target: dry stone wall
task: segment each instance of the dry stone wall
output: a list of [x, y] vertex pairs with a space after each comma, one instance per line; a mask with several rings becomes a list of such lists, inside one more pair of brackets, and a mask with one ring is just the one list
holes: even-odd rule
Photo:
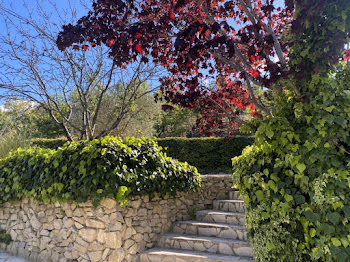
[[10, 253], [35, 261], [47, 262], [51, 261], [58, 262], [88, 261], [129, 262], [138, 261], [138, 254], [145, 249], [153, 247], [157, 241], [160, 234], [170, 231], [174, 221], [190, 219], [197, 210], [212, 208], [213, 200], [220, 199], [227, 199], [232, 185], [231, 175], [207, 175], [202, 177], [202, 187], [199, 193], [178, 193], [175, 198], [169, 197], [162, 199], [156, 197], [150, 200], [148, 196], [130, 198], [126, 206], [122, 207], [111, 199], [104, 199], [96, 209], [90, 202], [75, 204], [61, 203], [48, 204], [26, 199], [16, 203], [4, 203], [0, 208], [0, 227], [4, 229], [10, 234], [13, 241], [8, 245], [0, 244], [0, 249], [5, 250]]

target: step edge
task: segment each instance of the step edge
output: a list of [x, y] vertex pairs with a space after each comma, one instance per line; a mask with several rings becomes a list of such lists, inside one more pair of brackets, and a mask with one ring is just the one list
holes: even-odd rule
[[226, 243], [241, 244], [247, 245], [251, 247], [251, 245], [249, 241], [242, 240], [238, 240], [225, 238], [216, 237], [202, 236], [185, 234], [167, 233], [166, 234], [162, 234], [159, 238], [170, 238], [174, 239], [175, 238], [181, 240], [191, 240], [195, 241], [196, 240], [203, 241], [224, 242]]
[[230, 215], [234, 215], [245, 216], [245, 213], [243, 212], [232, 212], [224, 211], [216, 210], [210, 209], [212, 210], [200, 210], [196, 212], [199, 213], [204, 213], [208, 214], [212, 213], [219, 214]]
[[230, 228], [238, 229], [246, 231], [248, 231], [248, 229], [244, 226], [236, 224], [217, 223], [213, 222], [204, 222], [192, 220], [188, 220], [184, 221], [177, 221], [176, 220], [175, 225], [179, 223], [180, 224], [201, 225], [206, 225], [212, 227]]
[[[202, 257], [205, 258], [232, 259], [237, 259], [237, 261], [254, 261], [252, 257], [242, 256], [227, 255], [221, 254], [211, 253], [207, 252], [195, 251], [179, 249], [156, 248], [155, 248], [154, 248], [143, 251], [141, 254], [153, 254], [157, 255], [157, 252], [166, 252], [167, 253], [176, 255], [176, 253], [181, 254], [185, 254], [182, 256], [191, 255], [196, 256], [200, 258]], [[159, 253], [159, 256], [163, 254]]]

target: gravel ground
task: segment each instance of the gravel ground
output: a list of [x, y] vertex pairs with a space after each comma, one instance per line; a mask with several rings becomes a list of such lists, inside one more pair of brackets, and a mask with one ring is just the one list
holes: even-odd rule
[[29, 262], [29, 261], [22, 258], [15, 257], [5, 252], [0, 250], [0, 262]]

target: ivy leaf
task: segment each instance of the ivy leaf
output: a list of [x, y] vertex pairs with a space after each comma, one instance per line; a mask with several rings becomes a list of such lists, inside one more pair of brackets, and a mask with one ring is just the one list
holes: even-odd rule
[[327, 219], [334, 225], [338, 224], [339, 220], [340, 220], [340, 216], [339, 213], [335, 212], [331, 212], [333, 213], [328, 213], [327, 215]]
[[305, 212], [305, 217], [306, 217], [308, 221], [313, 223], [317, 221], [319, 221], [320, 217], [319, 214], [313, 212], [309, 210]]
[[264, 198], [264, 194], [262, 190], [259, 190], [255, 192], [255, 193], [257, 197], [257, 199], [259, 202], [263, 200]]
[[350, 219], [350, 206], [344, 206], [342, 210], [343, 210], [344, 213], [346, 218]]
[[284, 194], [286, 195], [284, 197], [287, 202], [289, 202], [293, 201], [294, 198], [292, 198], [294, 197], [288, 194]]
[[311, 228], [310, 231], [310, 236], [313, 237], [316, 235], [316, 230], [313, 228]]
[[298, 163], [296, 166], [298, 170], [302, 173], [303, 173], [306, 168], [306, 165], [302, 163]]
[[339, 239], [335, 238], [331, 238], [332, 244], [337, 247], [341, 246], [341, 241]]
[[301, 205], [299, 204], [305, 203], [305, 197], [302, 195], [298, 194], [294, 196], [295, 201], [297, 205]]

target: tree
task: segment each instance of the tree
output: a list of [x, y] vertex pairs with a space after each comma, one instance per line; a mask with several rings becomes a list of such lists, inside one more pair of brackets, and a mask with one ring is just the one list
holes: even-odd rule
[[[140, 56], [151, 55], [154, 62], [163, 65], [172, 75], [162, 79], [162, 91], [168, 100], [189, 108], [199, 105], [210, 127], [217, 123], [211, 121], [211, 113], [230, 114], [232, 121], [241, 121], [236, 117], [244, 108], [250, 108], [256, 118], [249, 126], [255, 137], [255, 144], [245, 150], [242, 156], [234, 159], [235, 181], [242, 193], [248, 210], [246, 217], [256, 261], [350, 261], [349, 237], [350, 201], [349, 167], [350, 145], [350, 125], [349, 68], [342, 59], [348, 59], [350, 50], [344, 51], [344, 45], [350, 41], [350, 0], [286, 0], [284, 7], [278, 7], [269, 0], [207, 0], [147, 1], [143, 2], [98, 0], [93, 5], [93, 9], [75, 25], [67, 24], [57, 38], [58, 47], [62, 50], [74, 44], [103, 44], [113, 40], [116, 44], [110, 47], [117, 66], [128, 64]], [[253, 92], [253, 86], [272, 91], [270, 108]], [[206, 83], [210, 77], [215, 79], [216, 87], [208, 90]]]
[[6, 136], [6, 134], [13, 132], [24, 135], [22, 137], [33, 138], [38, 138], [42, 137], [47, 138], [55, 138], [64, 135], [63, 132], [55, 123], [45, 111], [44, 109], [40, 108], [40, 106], [31, 102], [20, 100], [11, 101], [7, 101], [2, 105], [0, 113], [0, 136]]
[[[27, 15], [21, 15], [10, 8], [0, 5], [0, 11], [6, 26], [7, 31], [0, 35], [0, 60], [2, 64], [2, 70], [0, 74], [0, 80], [1, 98], [6, 99], [18, 99], [35, 103], [47, 112], [56, 124], [63, 130], [66, 137], [70, 140], [76, 138], [91, 139], [109, 134], [118, 127], [121, 122], [131, 111], [130, 105], [136, 100], [141, 98], [156, 89], [156, 85], [148, 90], [143, 89], [144, 84], [160, 72], [154, 65], [139, 60], [125, 68], [116, 67], [116, 61], [108, 57], [108, 48], [98, 46], [87, 52], [88, 46], [78, 49], [76, 45], [61, 53], [56, 46], [56, 36], [60, 27], [75, 18], [77, 10], [69, 9], [62, 11], [53, 5], [53, 13], [46, 12], [37, 1], [35, 9], [31, 4], [30, 8], [24, 1], [23, 5], [27, 11]], [[106, 97], [115, 94], [118, 98], [119, 103], [118, 107], [110, 107], [111, 110], [102, 112], [101, 108], [106, 108]], [[110, 114], [109, 122], [102, 125], [98, 124], [101, 114]], [[75, 121], [78, 117], [82, 121]]]
[[[155, 1], [139, 7], [131, 2], [116, 1], [110, 5], [110, 1], [97, 1], [94, 5], [94, 10], [80, 20], [76, 26], [68, 25], [64, 27], [64, 31], [59, 34], [57, 41], [59, 48], [63, 50], [74, 43], [81, 43], [81, 46], [114, 43], [111, 49], [111, 54], [119, 66], [127, 64], [141, 56], [151, 55], [156, 63], [163, 64], [172, 76], [162, 78], [162, 89], [170, 101], [190, 108], [199, 103], [203, 115], [208, 117], [208, 122], [212, 121], [210, 114], [230, 115], [232, 122], [240, 122], [238, 116], [243, 108], [258, 108], [267, 114], [272, 114], [253, 94], [252, 84], [264, 87], [271, 87], [271, 83], [286, 75], [286, 61], [285, 54], [288, 48], [281, 40], [281, 34], [291, 21], [291, 12], [287, 7], [277, 12], [271, 3], [264, 5], [258, 1], [254, 6], [249, 2], [227, 2], [224, 7], [215, 2], [205, 2], [197, 1], [161, 2]], [[252, 20], [238, 30], [234, 29], [232, 23]], [[211, 87], [207, 85], [214, 78], [216, 84]], [[220, 119], [209, 124], [220, 125]], [[234, 5], [240, 5], [240, 9], [235, 10]], [[275, 56], [279, 57], [275, 61], [271, 58]], [[263, 23], [268, 20], [272, 22]]]
[[183, 108], [182, 107], [165, 104], [163, 106], [164, 109], [160, 115], [154, 126], [155, 130], [155, 135], [158, 137], [179, 137], [183, 136], [190, 137], [198, 136], [201, 134], [196, 126], [196, 119], [198, 118], [198, 114], [197, 110], [193, 109]]

